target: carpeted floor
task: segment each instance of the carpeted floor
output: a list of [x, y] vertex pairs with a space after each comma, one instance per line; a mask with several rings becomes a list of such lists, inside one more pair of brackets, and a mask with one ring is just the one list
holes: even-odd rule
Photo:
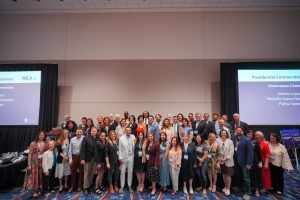
[[[123, 199], [142, 200], [146, 200], [150, 199], [157, 200], [157, 199], [164, 200], [184, 200], [188, 199], [192, 200], [211, 199], [218, 199], [233, 200], [242, 199], [242, 193], [238, 192], [230, 195], [231, 196], [224, 196], [224, 194], [219, 191], [215, 193], [209, 193], [205, 196], [200, 193], [194, 192], [194, 195], [186, 195], [182, 192], [179, 192], [176, 196], [172, 196], [169, 192], [163, 193], [158, 193], [154, 196], [150, 196], [149, 192], [145, 192], [139, 193], [135, 192], [131, 194], [125, 190], [123, 195], [115, 194], [111, 194], [108, 192], [98, 195], [92, 193], [88, 195], [83, 194], [82, 192], [80, 193], [72, 192], [74, 193], [62, 192], [63, 193], [54, 192], [48, 197], [41, 196], [36, 199], [43, 200], [56, 200], [60, 199], [81, 200], [85, 199], [88, 200], [119, 200]], [[260, 197], [251, 196], [251, 199], [273, 200], [277, 199], [290, 200], [295, 200], [300, 199], [300, 171], [293, 171], [289, 173], [285, 173], [285, 189], [283, 195], [279, 196], [272, 194], [268, 192]], [[16, 188], [0, 192], [0, 200], [23, 199], [32, 199], [32, 192], [22, 193], [21, 188]]]

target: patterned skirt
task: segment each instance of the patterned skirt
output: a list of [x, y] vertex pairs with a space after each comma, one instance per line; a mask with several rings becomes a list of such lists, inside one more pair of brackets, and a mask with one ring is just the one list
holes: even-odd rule
[[159, 182], [160, 180], [160, 174], [159, 169], [155, 169], [154, 166], [149, 166], [148, 164], [147, 169], [147, 179], [151, 182]]

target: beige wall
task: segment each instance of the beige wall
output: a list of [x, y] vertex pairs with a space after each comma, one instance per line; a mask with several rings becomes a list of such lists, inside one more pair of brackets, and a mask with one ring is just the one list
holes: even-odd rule
[[69, 113], [78, 121], [82, 115], [94, 117], [95, 119], [98, 114], [106, 115], [110, 113], [122, 113], [126, 110], [136, 115], [141, 114], [144, 110], [148, 110], [153, 114], [160, 113], [165, 116], [169, 113], [174, 114], [180, 112], [187, 114], [189, 112], [219, 112], [220, 108], [219, 87], [219, 64], [212, 65], [208, 68], [202, 60], [160, 60], [124, 61], [68, 61], [65, 68], [61, 66], [59, 71], [60, 99], [59, 115], [61, 120], [64, 113]]
[[[60, 14], [38, 15], [0, 15], [0, 63], [36, 62], [59, 63], [59, 85], [60, 89], [59, 106], [59, 122], [65, 113], [69, 113], [78, 121], [83, 114], [94, 118], [99, 114], [122, 112], [128, 109], [131, 113], [138, 114], [144, 110], [148, 110], [154, 114], [159, 112], [163, 114], [182, 112], [220, 112], [219, 65], [222, 60], [231, 61], [258, 60], [296, 60], [300, 58], [300, 12], [210, 12], [196, 13], [140, 13], [118, 14]], [[142, 82], [147, 85], [147, 90], [143, 89]]]

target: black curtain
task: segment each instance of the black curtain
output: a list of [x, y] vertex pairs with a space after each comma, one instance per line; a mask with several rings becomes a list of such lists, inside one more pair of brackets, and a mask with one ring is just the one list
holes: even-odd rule
[[[232, 113], [239, 112], [238, 85], [238, 80], [237, 73], [238, 69], [300, 69], [300, 62], [240, 62], [238, 63], [221, 63], [220, 68], [220, 72], [221, 105], [221, 114], [227, 114], [229, 121], [232, 121]], [[282, 129], [287, 128], [285, 129], [292, 128], [300, 128], [300, 125], [290, 126], [292, 125], [278, 125], [274, 126], [274, 125], [270, 126], [252, 125], [250, 123], [249, 127], [254, 131], [259, 130], [265, 133], [265, 135], [268, 139], [269, 133], [274, 132], [278, 132]], [[249, 94], [249, 96], [255, 96], [255, 94]], [[277, 116], [280, 117], [286, 117], [284, 116]]]
[[56, 123], [58, 107], [58, 88], [57, 84], [58, 72], [58, 64], [0, 64], [0, 71], [41, 71], [41, 84], [40, 103], [39, 122], [39, 126], [0, 126], [0, 153], [6, 152], [19, 151], [17, 152], [23, 151], [27, 148], [31, 141], [35, 139], [38, 131], [50, 131], [52, 127], [54, 127]]

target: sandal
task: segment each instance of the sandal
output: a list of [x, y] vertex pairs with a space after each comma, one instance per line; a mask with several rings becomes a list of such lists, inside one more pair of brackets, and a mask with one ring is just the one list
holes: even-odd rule
[[98, 187], [95, 191], [96, 194], [101, 194], [102, 192]]
[[103, 191], [107, 190], [106, 189], [106, 187], [102, 185], [101, 187], [100, 185], [100, 190]]
[[38, 191], [34, 192], [32, 196], [35, 198], [41, 195], [41, 191]]

